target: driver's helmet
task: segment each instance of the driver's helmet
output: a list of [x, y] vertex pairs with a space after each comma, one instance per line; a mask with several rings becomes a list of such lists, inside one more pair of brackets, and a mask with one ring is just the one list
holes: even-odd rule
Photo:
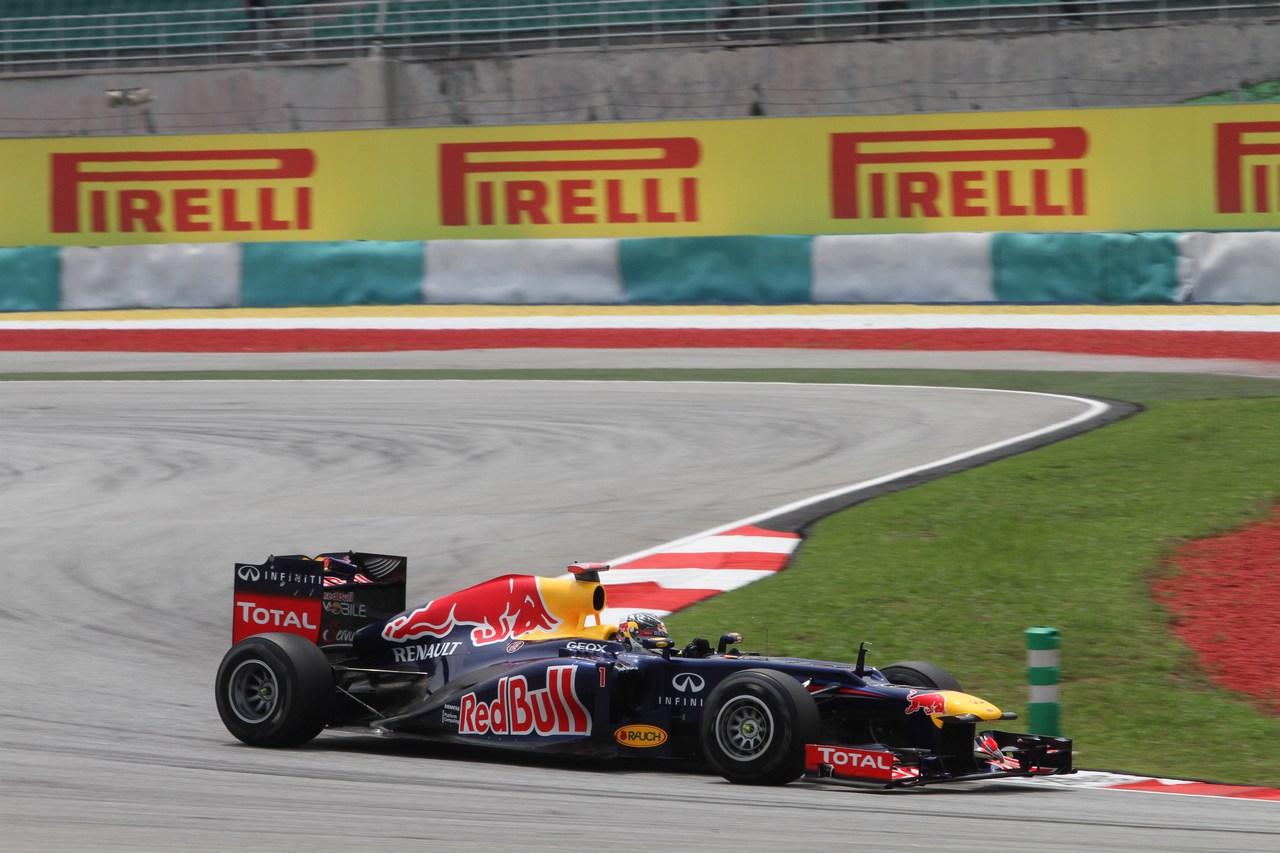
[[655, 614], [644, 612], [637, 612], [628, 615], [618, 628], [621, 639], [634, 647], [650, 650], [668, 647], [671, 643], [665, 624]]
[[644, 612], [637, 612], [627, 616], [626, 620], [628, 624], [629, 632], [633, 637], [648, 638], [670, 638], [665, 625], [655, 614]]

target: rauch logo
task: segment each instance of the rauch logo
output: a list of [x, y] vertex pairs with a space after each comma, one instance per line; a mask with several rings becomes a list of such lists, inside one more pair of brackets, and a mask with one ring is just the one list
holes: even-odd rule
[[[837, 219], [929, 218], [1040, 216], [1081, 216], [1086, 214], [1086, 169], [1069, 165], [1083, 158], [1088, 148], [1088, 135], [1082, 126], [838, 133], [831, 136], [832, 216]], [[1010, 168], [1013, 163], [1036, 164], [1029, 168]]]
[[652, 748], [664, 744], [668, 738], [666, 731], [656, 726], [640, 724], [623, 726], [615, 730], [615, 740], [621, 745], [636, 748]]
[[300, 231], [312, 229], [313, 207], [312, 186], [297, 183], [310, 177], [316, 169], [315, 151], [304, 148], [274, 149], [52, 153], [51, 158], [51, 225], [53, 233], [118, 233]]
[[[510, 225], [674, 223], [699, 221], [697, 177], [679, 174], [696, 166], [700, 159], [699, 141], [691, 137], [454, 143], [439, 145], [441, 222], [447, 226]], [[536, 176], [547, 172], [562, 173], [558, 176]]]

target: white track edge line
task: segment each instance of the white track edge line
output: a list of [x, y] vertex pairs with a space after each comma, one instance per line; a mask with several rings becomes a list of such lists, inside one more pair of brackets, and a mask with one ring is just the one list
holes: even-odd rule
[[840, 385], [846, 387], [885, 387], [915, 389], [940, 389], [960, 391], [992, 392], [1047, 397], [1084, 403], [1087, 409], [1077, 416], [1034, 430], [933, 461], [839, 488], [717, 526], [654, 547], [631, 553], [606, 562], [620, 564], [643, 558], [742, 526], [751, 525], [824, 501], [928, 471], [1071, 427], [1096, 417], [1111, 408], [1109, 403], [1071, 395], [1004, 389], [993, 389], [945, 386], [875, 385], [864, 383], [768, 383], [790, 385]]

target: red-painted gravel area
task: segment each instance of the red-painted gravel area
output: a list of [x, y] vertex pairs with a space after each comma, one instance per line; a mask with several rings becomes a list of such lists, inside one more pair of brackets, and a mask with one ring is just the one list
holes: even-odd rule
[[21, 351], [254, 352], [309, 352], [485, 349], [493, 348], [706, 348], [711, 347], [853, 349], [945, 351], [994, 351], [1017, 350], [1156, 357], [1221, 358], [1280, 361], [1280, 334], [1264, 332], [1215, 332], [995, 329], [885, 329], [863, 330], [756, 329], [503, 329], [499, 330], [245, 329], [210, 329], [78, 330], [0, 329], [0, 350]]
[[1174, 556], [1178, 576], [1155, 583], [1156, 594], [1173, 615], [1176, 633], [1194, 650], [1211, 678], [1220, 685], [1255, 698], [1264, 709], [1280, 715], [1280, 506], [1270, 519], [1231, 534], [1189, 543]]

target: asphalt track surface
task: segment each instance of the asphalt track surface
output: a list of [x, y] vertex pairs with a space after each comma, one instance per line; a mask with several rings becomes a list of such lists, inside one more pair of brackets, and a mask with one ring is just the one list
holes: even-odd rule
[[[0, 382], [0, 538], [5, 556], [0, 597], [0, 851], [254, 851], [659, 849], [677, 851], [913, 850], [1275, 851], [1280, 848], [1280, 805], [1271, 803], [1002, 782], [878, 794], [810, 783], [768, 790], [733, 786], [696, 768], [544, 761], [329, 734], [296, 751], [245, 748], [227, 734], [213, 709], [212, 676], [229, 640], [231, 564], [279, 553], [360, 547], [410, 556], [410, 599], [424, 599], [502, 570], [558, 574], [570, 559], [609, 559], [858, 481], [931, 461], [1076, 415], [1081, 404], [1059, 398], [940, 389], [730, 384], [490, 382], [233, 382]], [[244, 358], [6, 353], [0, 371], [225, 367]], [[397, 354], [354, 366], [553, 366], [560, 360], [601, 367], [600, 353], [508, 354]], [[1172, 363], [1051, 359], [1061, 369], [1188, 369]], [[839, 361], [826, 366], [886, 366], [879, 354], [796, 354], [796, 359]], [[1190, 369], [1247, 374], [1258, 366], [1211, 364]], [[740, 353], [733, 367], [768, 357], [774, 367], [789, 355]], [[958, 366], [958, 359], [934, 354], [915, 366]], [[695, 366], [692, 357], [649, 353], [643, 358]], [[285, 366], [286, 360], [256, 357], [243, 366]], [[698, 353], [720, 367], [733, 354]]]

